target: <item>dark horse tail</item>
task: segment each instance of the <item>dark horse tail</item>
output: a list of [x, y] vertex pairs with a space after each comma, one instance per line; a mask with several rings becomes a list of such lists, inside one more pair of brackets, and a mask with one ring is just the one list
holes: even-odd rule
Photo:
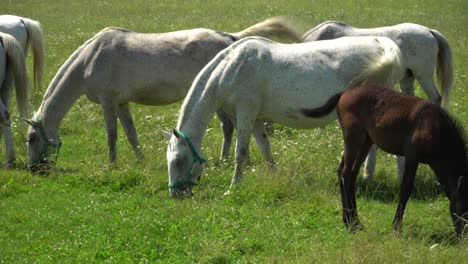
[[319, 118], [327, 115], [331, 113], [331, 111], [335, 109], [341, 96], [343, 92], [336, 94], [329, 98], [327, 102], [323, 105], [317, 108], [309, 109], [301, 109], [302, 114], [308, 117], [317, 118]]

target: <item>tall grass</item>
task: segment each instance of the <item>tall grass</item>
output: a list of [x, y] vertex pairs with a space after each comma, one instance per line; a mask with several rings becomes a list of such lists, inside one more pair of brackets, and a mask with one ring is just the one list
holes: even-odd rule
[[[222, 136], [216, 118], [211, 122], [203, 144], [203, 151], [208, 160], [208, 166], [192, 199], [176, 200], [168, 198], [165, 152], [167, 142], [159, 131], [175, 126], [180, 103], [162, 107], [131, 105], [140, 140], [147, 160], [138, 164], [120, 127], [118, 143], [118, 163], [116, 167], [109, 167], [104, 123], [100, 107], [82, 97], [63, 120], [60, 130], [63, 144], [57, 167], [47, 176], [33, 176], [25, 170], [26, 154], [23, 131], [15, 129], [18, 169], [0, 171], [0, 261], [7, 263], [32, 262], [44, 263], [51, 262], [142, 262], [185, 263], [198, 262], [221, 263], [242, 262], [291, 263], [334, 263], [338, 262], [389, 263], [401, 262], [450, 263], [465, 263], [468, 256], [466, 242], [456, 243], [446, 200], [430, 170], [423, 165], [419, 168], [414, 192], [405, 215], [403, 233], [397, 234], [390, 227], [398, 197], [395, 158], [380, 152], [374, 182], [358, 181], [358, 207], [365, 230], [349, 235], [341, 220], [341, 203], [336, 178], [336, 171], [343, 146], [339, 127], [335, 122], [323, 130], [298, 130], [277, 126], [271, 142], [278, 169], [275, 173], [269, 172], [255, 145], [251, 143], [251, 162], [245, 172], [243, 185], [231, 196], [223, 198], [233, 172], [233, 161], [218, 162]], [[405, 22], [419, 23], [438, 30], [448, 38], [452, 46], [455, 71], [455, 83], [450, 110], [468, 128], [467, 66], [466, 3], [462, 0], [438, 1], [397, 0], [393, 1], [171, 1], [62, 1], [24, 1], [2, 1], [0, 12], [29, 17], [42, 23], [46, 39], [46, 86], [69, 55], [92, 35], [107, 26], [117, 26], [140, 32], [162, 32], [199, 27], [205, 27], [228, 32], [235, 32], [271, 16], [284, 15], [291, 17], [303, 32], [325, 20], [341, 20], [360, 27], [373, 27]], [[32, 101], [35, 109], [40, 105], [44, 91], [34, 91]], [[417, 89], [417, 95], [424, 97], [421, 89]], [[0, 158], [5, 155], [2, 143]]]

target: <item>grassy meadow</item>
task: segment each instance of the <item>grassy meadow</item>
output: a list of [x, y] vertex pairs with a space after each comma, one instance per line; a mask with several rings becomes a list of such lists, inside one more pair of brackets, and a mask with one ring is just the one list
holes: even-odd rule
[[[398, 199], [395, 157], [379, 152], [375, 181], [369, 182], [359, 179], [357, 201], [361, 220], [365, 229], [355, 234], [348, 233], [342, 222], [341, 202], [336, 172], [343, 147], [341, 132], [336, 121], [322, 130], [297, 130], [279, 126], [271, 137], [272, 148], [279, 167], [275, 173], [269, 172], [255, 144], [250, 147], [251, 164], [245, 170], [243, 185], [232, 196], [222, 197], [229, 185], [233, 171], [233, 161], [221, 162], [218, 158], [222, 142], [222, 134], [218, 121], [213, 117], [203, 143], [203, 149], [208, 165], [192, 199], [170, 199], [167, 186], [166, 150], [167, 142], [160, 130], [175, 127], [180, 103], [167, 106], [152, 106], [130, 105], [146, 161], [138, 164], [120, 125], [118, 143], [118, 164], [114, 167], [109, 166], [104, 121], [100, 107], [82, 96], [61, 123], [60, 133], [63, 144], [57, 166], [48, 176], [31, 175], [25, 168], [26, 161], [25, 132], [19, 128], [19, 119], [14, 120], [18, 169], [0, 170], [0, 263], [80, 263], [99, 262], [122, 263], [432, 263], [464, 263], [468, 258], [467, 242], [456, 242], [449, 213], [448, 202], [435, 180], [433, 173], [425, 165], [419, 168], [413, 194], [408, 204], [401, 233], [395, 233], [391, 226]], [[45, 34], [46, 52], [46, 70], [43, 91], [31, 89], [33, 109], [38, 108], [46, 88], [60, 67], [75, 49], [104, 27], [116, 26], [139, 32], [164, 32], [199, 27], [204, 27], [229, 32], [236, 32], [271, 16], [288, 15], [302, 33], [325, 20], [340, 20], [359, 27], [374, 27], [406, 22], [414, 22], [436, 29], [445, 35], [451, 44], [454, 61], [454, 88], [449, 109], [468, 130], [468, 33], [468, 2], [464, 0], [324, 1], [245, 1], [197, 0], [193, 1], [91, 0], [73, 1], [55, 0], [2, 0], [0, 13], [28, 17], [41, 22]], [[0, 159], [5, 157], [3, 138], [0, 144]], [[415, 94], [425, 97], [418, 86]], [[17, 118], [17, 111], [13, 107], [12, 115]], [[28, 69], [33, 64], [28, 57]]]

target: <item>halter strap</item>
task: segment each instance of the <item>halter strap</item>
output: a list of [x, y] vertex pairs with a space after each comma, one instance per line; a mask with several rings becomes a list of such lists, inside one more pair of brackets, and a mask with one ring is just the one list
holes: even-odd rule
[[178, 132], [186, 141], [187, 142], [190, 149], [195, 159], [196, 160], [201, 164], [205, 163], [207, 161], [202, 157], [201, 157], [195, 149], [192, 143], [188, 137], [183, 131], [179, 130]]
[[40, 133], [43, 139], [47, 144], [49, 146], [55, 147], [57, 150], [55, 156], [54, 164], [57, 160], [59, 155], [59, 151], [62, 144], [62, 143], [60, 140], [58, 143], [54, 143], [47, 137], [45, 129], [42, 124], [42, 121], [40, 115], [38, 114], [35, 119], [34, 122], [37, 124], [40, 131]]
[[206, 162], [206, 161], [195, 149], [195, 148], [192, 143], [188, 137], [183, 131], [179, 130], [178, 133], [184, 138], [188, 145], [194, 158], [190, 169], [188, 172], [187, 176], [187, 180], [186, 182], [178, 181], [176, 183], [172, 184], [168, 184], [168, 187], [172, 189], [182, 187], [180, 186], [185, 186], [189, 185], [190, 186], [194, 186], [197, 184], [193, 179], [192, 170], [195, 163], [196, 161], [200, 164], [202, 164]]

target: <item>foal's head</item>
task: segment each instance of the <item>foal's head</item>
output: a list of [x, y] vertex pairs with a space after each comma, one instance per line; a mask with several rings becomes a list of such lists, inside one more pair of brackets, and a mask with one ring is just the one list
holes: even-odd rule
[[191, 196], [193, 186], [197, 184], [201, 176], [202, 171], [204, 167], [205, 160], [195, 149], [191, 141], [182, 131], [178, 131], [174, 129], [172, 133], [162, 131], [170, 140], [168, 145], [167, 154], [169, 181], [169, 185], [168, 185], [171, 197]]
[[445, 111], [443, 111], [445, 116], [447, 119], [447, 127], [442, 128], [447, 144], [443, 146], [450, 151], [444, 151], [447, 155], [446, 159], [450, 161], [446, 163], [447, 169], [443, 170], [449, 174], [440, 176], [447, 178], [446, 181], [448, 185], [451, 215], [458, 235], [462, 235], [465, 225], [468, 224], [468, 166], [467, 143], [466, 136], [463, 129], [459, 123], [448, 115]]

